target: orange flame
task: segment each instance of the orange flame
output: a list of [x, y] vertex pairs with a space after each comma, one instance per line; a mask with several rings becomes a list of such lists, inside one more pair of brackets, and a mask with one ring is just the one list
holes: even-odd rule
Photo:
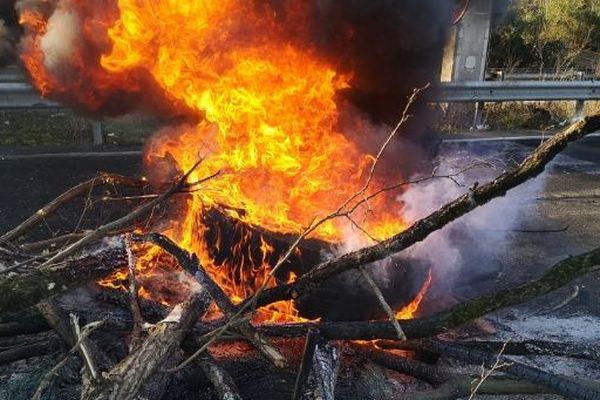
[[[205, 238], [210, 229], [202, 220], [206, 210], [216, 207], [249, 226], [258, 226], [271, 231], [297, 234], [316, 217], [322, 217], [339, 206], [362, 186], [374, 159], [340, 130], [338, 92], [350, 86], [351, 75], [339, 71], [287, 34], [276, 12], [253, 1], [225, 0], [117, 0], [118, 12], [80, 14], [84, 33], [101, 31], [98, 48], [104, 48], [95, 70], [87, 76], [92, 87], [137, 86], [139, 81], [127, 79], [140, 71], [150, 76], [163, 93], [164, 101], [178, 108], [184, 103], [202, 122], [177, 128], [150, 143], [144, 157], [150, 168], [174, 161], [179, 172], [188, 171], [200, 159], [204, 160], [189, 178], [193, 182], [219, 171], [223, 173], [188, 196], [181, 218], [162, 231], [180, 245], [199, 256], [202, 264], [235, 303], [253, 294], [270, 274], [269, 260], [274, 252], [273, 245], [260, 237], [260, 257], [251, 249], [252, 235], [246, 231], [230, 251], [240, 263], [215, 262]], [[359, 236], [363, 245], [371, 240], [353, 226], [358, 223], [373, 238], [384, 239], [403, 229], [402, 210], [393, 193], [383, 193], [358, 207], [352, 216], [353, 222], [340, 218], [326, 221], [315, 230], [313, 237], [332, 242], [342, 242], [349, 234]], [[46, 31], [48, 22], [40, 15], [23, 13], [20, 21], [34, 34], [23, 57], [37, 87], [44, 93], [62, 90], [45, 69], [39, 41]], [[261, 311], [261, 319], [281, 320], [297, 318], [292, 302], [281, 302]], [[162, 254], [156, 249], [151, 249], [137, 260], [137, 269], [144, 274], [152, 274]], [[86, 10], [91, 6], [80, 0], [65, 0], [74, 10]], [[384, 186], [382, 178], [376, 175], [372, 185], [374, 189]], [[75, 52], [73, 64], [82, 64], [81, 52]], [[114, 278], [103, 284], [117, 286]], [[145, 287], [141, 296], [153, 295]], [[101, 46], [104, 38], [110, 45]]]
[[418, 293], [411, 303], [404, 307], [396, 313], [396, 319], [402, 320], [411, 319], [415, 317], [424, 298], [430, 287], [432, 283], [433, 279], [432, 271], [429, 270], [427, 279]]

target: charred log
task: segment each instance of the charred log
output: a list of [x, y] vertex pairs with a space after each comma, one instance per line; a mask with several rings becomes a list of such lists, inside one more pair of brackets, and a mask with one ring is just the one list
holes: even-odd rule
[[296, 381], [293, 398], [295, 400], [309, 400], [313, 399], [334, 400], [335, 386], [338, 372], [340, 355], [338, 349], [321, 338], [317, 330], [310, 330], [307, 336], [302, 360]]
[[[559, 289], [575, 279], [598, 269], [600, 265], [600, 247], [589, 252], [578, 256], [570, 257], [556, 264], [540, 278], [505, 291], [485, 295], [465, 302], [443, 312], [427, 317], [404, 321], [399, 321], [408, 338], [417, 338], [430, 337], [462, 325], [499, 309], [520, 304]], [[359, 340], [394, 339], [398, 336], [393, 327], [386, 321], [348, 321], [346, 322], [331, 322], [264, 325], [259, 327], [258, 331], [268, 336], [291, 337], [305, 336], [310, 328], [318, 329], [325, 338], [332, 340]]]
[[0, 366], [9, 364], [13, 362], [29, 358], [42, 356], [44, 355], [51, 354], [61, 349], [61, 342], [57, 337], [53, 336], [45, 340], [36, 341], [5, 350], [0, 352]]
[[197, 363], [213, 385], [218, 395], [220, 400], [243, 400], [239, 393], [237, 386], [229, 373], [223, 368], [219, 366], [212, 356], [205, 353], [198, 359]]

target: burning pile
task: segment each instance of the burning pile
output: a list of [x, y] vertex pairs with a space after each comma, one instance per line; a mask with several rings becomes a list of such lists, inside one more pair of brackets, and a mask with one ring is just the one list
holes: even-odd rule
[[[147, 177], [139, 180], [106, 173], [74, 187], [0, 238], [0, 264], [10, 258], [0, 277], [0, 315], [37, 305], [42, 318], [85, 360], [82, 399], [135, 399], [149, 380], [169, 360], [180, 365], [166, 372], [178, 372], [196, 361], [224, 400], [240, 398], [222, 361], [243, 359], [229, 341], [248, 341], [275, 368], [276, 378], [298, 363], [295, 398], [333, 398], [341, 350], [334, 341], [345, 341], [352, 353], [414, 376], [424, 366], [376, 347], [372, 340], [391, 340], [403, 350], [455, 351], [437, 340], [408, 345], [403, 340], [434, 336], [506, 305], [516, 304], [566, 284], [573, 276], [589, 272], [600, 258], [597, 250], [556, 266], [553, 274], [510, 291], [470, 301], [432, 317], [415, 319], [436, 275], [426, 266], [406, 262], [399, 254], [469, 212], [535, 176], [571, 140], [600, 127], [599, 117], [586, 120], [546, 143], [516, 169], [487, 184], [475, 185], [465, 194], [420, 221], [409, 220], [399, 195], [413, 182], [443, 177], [455, 182], [457, 175], [440, 176], [419, 170], [430, 161], [420, 140], [424, 129], [425, 104], [412, 89], [426, 86], [436, 72], [453, 1], [405, 0], [401, 2], [269, 0], [158, 0], [22, 0], [17, 3], [23, 30], [21, 58], [40, 93], [95, 116], [114, 116], [136, 111], [160, 116], [166, 124], [147, 144], [143, 158]], [[24, 236], [71, 199], [103, 190], [114, 193], [119, 186], [138, 191], [121, 199], [140, 201], [133, 212], [87, 232], [77, 232], [35, 243], [23, 243]], [[65, 317], [63, 306], [49, 298], [92, 281], [101, 283], [100, 296], [125, 297], [131, 311], [111, 310], [105, 331], [111, 345], [99, 346], [87, 337], [100, 324], [92, 323], [81, 329], [78, 319]], [[354, 311], [367, 300], [360, 293], [350, 300], [355, 288], [344, 279], [355, 272], [377, 301], [373, 318]], [[354, 315], [335, 323], [329, 318], [319, 291], [326, 291]], [[561, 393], [588, 393], [585, 388], [553, 376], [558, 383], [551, 387]], [[386, 294], [379, 285], [375, 272], [387, 267], [394, 271]], [[295, 309], [313, 296], [319, 307], [315, 314]], [[455, 377], [431, 372], [430, 383], [455, 382]], [[295, 341], [275, 338], [306, 337], [303, 352]], [[398, 288], [402, 301], [389, 302], [389, 292]], [[509, 368], [535, 376], [527, 367], [510, 363]], [[175, 353], [181, 345], [188, 354], [182, 363]], [[23, 261], [23, 255], [38, 249], [39, 255]], [[44, 392], [50, 379], [43, 380], [37, 392]], [[332, 284], [342, 286], [342, 291], [329, 290]], [[412, 282], [415, 269], [421, 277]], [[490, 361], [483, 355], [476, 363]], [[146, 331], [148, 320], [156, 323]]]
[[[365, 122], [343, 131], [340, 114], [350, 106], [341, 93], [352, 88], [355, 71], [329, 59], [309, 42], [312, 6], [308, 2], [288, 1], [278, 6], [247, 1], [225, 1], [165, 2], [147, 1], [91, 2], [67, 0], [51, 4], [44, 2], [22, 10], [21, 23], [27, 32], [22, 59], [41, 93], [97, 113], [128, 111], [130, 98], [165, 115], [184, 115], [197, 122], [164, 129], [146, 146], [145, 161], [150, 181], [159, 187], [202, 160], [189, 177], [191, 182], [219, 171], [220, 175], [179, 203], [176, 218], [158, 228], [184, 248], [197, 254], [211, 275], [236, 303], [249, 296], [262, 284], [270, 272], [273, 244], [261, 237], [260, 254], [255, 254], [249, 232], [233, 245], [231, 258], [217, 263], [206, 238], [211, 228], [204, 223], [206, 212], [215, 208], [246, 224], [277, 233], [298, 234], [316, 218], [323, 217], [343, 204], [365, 183], [375, 158], [359, 145], [375, 129]], [[356, 206], [351, 218], [336, 218], [323, 222], [310, 236], [335, 244], [352, 240], [355, 249], [403, 230], [402, 204], [397, 201], [398, 190], [369, 195], [404, 179], [403, 163], [387, 162], [386, 168], [379, 168], [363, 198], [356, 198], [347, 208]], [[154, 250], [138, 258], [137, 270], [142, 274], [151, 272], [161, 252]], [[294, 316], [290, 303], [272, 311]], [[119, 286], [116, 277], [103, 283]], [[140, 294], [152, 296], [143, 286]]]

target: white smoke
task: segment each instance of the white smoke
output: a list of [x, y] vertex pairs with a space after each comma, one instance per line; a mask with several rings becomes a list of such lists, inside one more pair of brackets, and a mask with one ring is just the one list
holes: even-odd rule
[[[524, 202], [533, 198], [544, 188], [545, 174], [508, 192], [506, 196], [495, 199], [429, 236], [426, 240], [411, 247], [406, 253], [410, 258], [427, 262], [435, 270], [436, 281], [450, 287], [469, 269], [478, 268], [480, 273], [490, 267], [491, 261], [500, 257], [509, 246], [509, 236], [522, 222]], [[399, 197], [405, 204], [404, 216], [411, 222], [423, 218], [447, 203], [467, 192], [475, 184], [482, 185], [495, 178], [505, 170], [516, 167], [514, 161], [505, 161], [508, 155], [519, 146], [507, 145], [515, 149], [500, 149], [490, 152], [482, 158], [476, 154], [481, 150], [474, 147], [460, 149], [450, 146], [443, 148], [439, 156], [436, 175], [452, 175], [470, 166], [477, 166], [456, 177], [456, 182], [450, 179], [437, 178], [421, 184], [413, 185]]]
[[[506, 196], [495, 199], [448, 225], [400, 254], [400, 260], [406, 260], [411, 263], [431, 267], [434, 273], [437, 289], [451, 289], [467, 272], [477, 272], [487, 276], [493, 269], [494, 260], [501, 259], [502, 255], [510, 246], [509, 235], [522, 224], [523, 203], [536, 197], [543, 188], [545, 181], [545, 174], [508, 192]], [[411, 184], [398, 198], [399, 203], [403, 203], [402, 218], [411, 224], [427, 216], [444, 205], [463, 195], [475, 185], [484, 185], [505, 171], [516, 167], [517, 163], [511, 157], [522, 158], [528, 150], [510, 143], [500, 147], [496, 144], [488, 146], [479, 144], [471, 146], [444, 145], [440, 149], [434, 173], [438, 177], [416, 184]], [[397, 276], [397, 260], [385, 259], [369, 270], [380, 287], [387, 287], [395, 280], [404, 278]], [[339, 255], [362, 248], [368, 244], [364, 233], [349, 225], [343, 243], [335, 249], [335, 254]], [[422, 174], [408, 179], [413, 181], [427, 176]], [[356, 275], [348, 275], [349, 280], [356, 280]], [[452, 176], [451, 180], [440, 176]]]
[[48, 21], [48, 30], [41, 40], [41, 48], [44, 54], [44, 63], [47, 69], [54, 73], [59, 73], [64, 66], [68, 65], [77, 41], [81, 34], [81, 24], [77, 14], [67, 9], [59, 8], [52, 15]]

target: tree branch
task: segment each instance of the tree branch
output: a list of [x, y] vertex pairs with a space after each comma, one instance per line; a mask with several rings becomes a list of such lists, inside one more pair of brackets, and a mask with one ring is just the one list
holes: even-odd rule
[[322, 263], [311, 271], [297, 279], [294, 283], [282, 285], [264, 291], [255, 299], [250, 300], [259, 307], [278, 301], [293, 299], [306, 295], [319, 286], [326, 280], [348, 270], [380, 260], [406, 249], [427, 238], [430, 234], [497, 197], [503, 196], [510, 190], [542, 173], [549, 162], [572, 142], [600, 129], [600, 115], [593, 115], [580, 120], [562, 132], [554, 136], [539, 147], [520, 164], [516, 169], [505, 173], [491, 182], [473, 189], [467, 193], [415, 223], [406, 230], [390, 238], [372, 246], [352, 252]]

